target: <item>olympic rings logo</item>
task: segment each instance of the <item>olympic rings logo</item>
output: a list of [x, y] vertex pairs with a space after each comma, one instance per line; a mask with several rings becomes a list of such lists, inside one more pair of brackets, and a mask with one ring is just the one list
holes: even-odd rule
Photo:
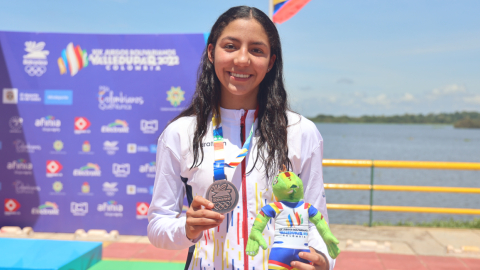
[[215, 203], [215, 207], [213, 207], [217, 210], [220, 210], [227, 209], [231, 206], [231, 202], [227, 201], [223, 202], [219, 202]]
[[25, 65], [25, 71], [28, 75], [33, 76], [37, 76], [39, 77], [45, 73], [47, 69], [46, 66], [31, 65], [27, 65], [26, 67]]

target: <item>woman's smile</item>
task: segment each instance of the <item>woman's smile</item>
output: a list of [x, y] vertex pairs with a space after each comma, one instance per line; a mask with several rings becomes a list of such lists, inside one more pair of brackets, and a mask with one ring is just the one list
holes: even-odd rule
[[245, 74], [230, 72], [228, 72], [231, 77], [231, 79], [235, 79], [241, 81], [245, 81], [249, 79], [249, 78], [253, 76], [250, 74]]

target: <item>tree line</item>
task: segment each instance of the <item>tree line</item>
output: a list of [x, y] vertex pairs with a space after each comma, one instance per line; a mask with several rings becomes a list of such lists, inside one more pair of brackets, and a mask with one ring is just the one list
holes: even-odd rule
[[410, 114], [387, 116], [382, 115], [380, 116], [368, 116], [368, 115], [357, 117], [352, 117], [344, 115], [338, 116], [320, 114], [315, 117], [308, 118], [314, 122], [325, 123], [383, 123], [406, 124], [444, 124], [453, 125], [457, 128], [480, 128], [480, 112], [465, 112], [444, 113], [434, 114], [433, 113], [427, 114]]

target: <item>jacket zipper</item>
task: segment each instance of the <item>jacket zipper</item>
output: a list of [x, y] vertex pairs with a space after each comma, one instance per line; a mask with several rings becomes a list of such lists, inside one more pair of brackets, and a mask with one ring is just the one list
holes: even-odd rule
[[[246, 193], [247, 195], [246, 184], [246, 158], [241, 162], [242, 170], [242, 198], [243, 212], [242, 231], [242, 235], [244, 246], [244, 269], [247, 270], [249, 269], [248, 262], [248, 257], [246, 253], [246, 249], [248, 238], [248, 219], [247, 200]], [[244, 114], [241, 118], [241, 144], [243, 145], [245, 141], [245, 121], [248, 111], [247, 109]]]

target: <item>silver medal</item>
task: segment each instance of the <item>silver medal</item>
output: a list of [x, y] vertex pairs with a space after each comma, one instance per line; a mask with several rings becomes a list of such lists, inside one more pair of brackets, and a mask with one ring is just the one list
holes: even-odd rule
[[206, 195], [207, 200], [208, 200], [214, 204], [214, 208], [212, 210], [219, 213], [224, 214], [233, 210], [237, 205], [239, 196], [237, 188], [230, 182], [226, 180], [218, 180], [211, 184], [208, 189]]

